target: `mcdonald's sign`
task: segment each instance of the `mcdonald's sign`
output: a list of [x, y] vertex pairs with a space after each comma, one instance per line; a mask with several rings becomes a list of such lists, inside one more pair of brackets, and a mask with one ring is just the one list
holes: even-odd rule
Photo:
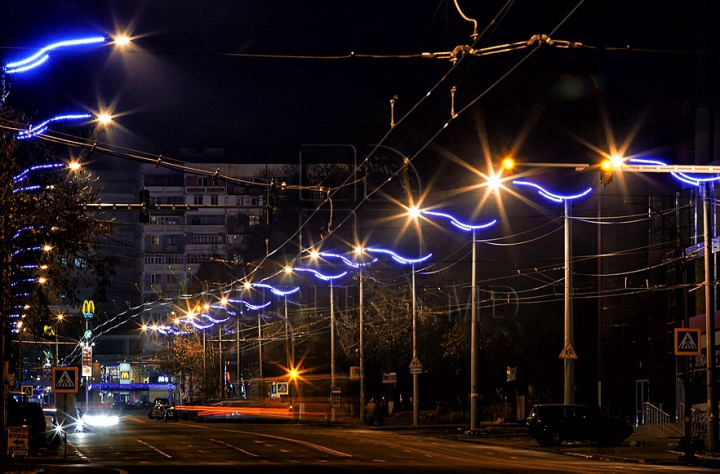
[[95, 306], [93, 301], [91, 300], [84, 300], [82, 307], [82, 313], [85, 319], [91, 319], [93, 316], [95, 312]]

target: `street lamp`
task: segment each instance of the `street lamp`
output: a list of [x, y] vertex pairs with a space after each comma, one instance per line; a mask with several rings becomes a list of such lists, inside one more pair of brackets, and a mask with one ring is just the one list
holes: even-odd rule
[[410, 366], [413, 379], [413, 426], [418, 426], [419, 420], [420, 400], [419, 375], [422, 370], [422, 365], [417, 357], [417, 340], [416, 333], [417, 319], [416, 302], [415, 279], [415, 264], [427, 261], [432, 255], [431, 253], [426, 256], [414, 259], [409, 259], [401, 256], [391, 250], [371, 247], [364, 250], [370, 254], [377, 253], [390, 255], [396, 262], [403, 264], [410, 264], [412, 269], [412, 360]]
[[455, 227], [465, 232], [471, 232], [472, 238], [471, 290], [471, 388], [470, 392], [471, 412], [471, 422], [470, 431], [479, 430], [479, 351], [478, 346], [479, 338], [477, 324], [476, 282], [477, 248], [476, 231], [488, 228], [495, 224], [498, 220], [494, 220], [479, 224], [471, 224], [463, 222], [451, 214], [440, 212], [427, 210], [423, 210], [419, 213], [424, 216], [440, 218], [447, 220]]
[[573, 346], [574, 340], [574, 320], [572, 300], [573, 286], [572, 237], [571, 202], [586, 196], [592, 192], [592, 188], [588, 188], [581, 192], [573, 195], [561, 195], [550, 191], [538, 184], [530, 181], [514, 180], [513, 185], [531, 187], [537, 190], [539, 195], [553, 202], [564, 204], [564, 324], [564, 347], [560, 356], [564, 361], [564, 404], [575, 404], [574, 369], [574, 362], [577, 357]]
[[[317, 270], [309, 268], [296, 267], [294, 270], [300, 272], [308, 272], [314, 275], [317, 278], [329, 282], [330, 300], [330, 340], [331, 350], [330, 369], [331, 379], [330, 383], [331, 389], [331, 393], [335, 385], [335, 328], [334, 305], [334, 295], [333, 284], [334, 280], [341, 278], [347, 275], [347, 270], [335, 275], [326, 275]], [[332, 393], [331, 395], [331, 415], [330, 422], [337, 422], [336, 409], [332, 401]], [[315, 259], [321, 255], [317, 252], [313, 252], [311, 256]]]
[[[263, 290], [268, 289], [272, 294], [286, 298], [286, 297], [299, 291], [301, 287], [295, 287], [288, 290], [283, 290], [265, 283], [253, 283], [249, 281], [245, 281], [244, 286], [245, 291], [255, 288], [259, 288]], [[263, 372], [262, 339], [262, 314], [258, 311], [258, 353], [259, 387], [259, 393], [258, 391], [259, 400], [262, 400], [263, 386]], [[269, 305], [272, 301], [269, 301], [262, 305], [251, 305], [245, 303], [246, 307], [250, 309], [257, 310], [263, 309]], [[234, 300], [228, 300], [231, 302]]]

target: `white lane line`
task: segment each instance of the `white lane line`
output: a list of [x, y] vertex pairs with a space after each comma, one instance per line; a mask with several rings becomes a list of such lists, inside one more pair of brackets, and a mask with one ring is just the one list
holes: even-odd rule
[[236, 446], [230, 444], [223, 441], [210, 438], [204, 438], [207, 440], [221, 444], [238, 451], [249, 456], [254, 457], [259, 457], [259, 455], [245, 450]]
[[[258, 437], [263, 437], [303, 445], [313, 449], [337, 456], [342, 457], [354, 457], [350, 454], [338, 451], [324, 446], [298, 439], [288, 438], [280, 436], [236, 430], [220, 429], [194, 425], [186, 425], [187, 427], [191, 427], [198, 429], [204, 429], [208, 430], [215, 429], [215, 430], [233, 433], [238, 433]], [[258, 443], [257, 439], [254, 443]]]
[[282, 437], [280, 436], [266, 434], [238, 431], [242, 433], [255, 436], [259, 436], [299, 444], [321, 451], [341, 457], [352, 457], [352, 455], [335, 450], [324, 446], [298, 439]]
[[139, 439], [134, 439], [137, 441], [142, 444], [143, 444], [159, 453], [168, 458], [172, 458], [172, 456], [164, 452], [145, 442]]

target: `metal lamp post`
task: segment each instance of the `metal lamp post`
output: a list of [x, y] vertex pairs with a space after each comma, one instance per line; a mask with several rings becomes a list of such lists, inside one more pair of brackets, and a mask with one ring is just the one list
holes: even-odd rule
[[[326, 275], [314, 269], [298, 267], [295, 267], [294, 271], [307, 272], [311, 273], [317, 278], [329, 282], [330, 315], [330, 340], [331, 354], [330, 359], [331, 393], [335, 385], [335, 327], [334, 304], [334, 293], [333, 284], [334, 280], [341, 278], [347, 275], [347, 271], [344, 271], [336, 275]], [[331, 413], [330, 422], [336, 423], [337, 419], [336, 409], [331, 398]], [[319, 254], [313, 256], [317, 257]]]
[[391, 250], [371, 247], [364, 250], [370, 254], [377, 253], [390, 255], [395, 262], [405, 265], [410, 264], [412, 271], [411, 283], [412, 293], [412, 360], [410, 366], [413, 382], [413, 426], [418, 426], [419, 422], [420, 404], [420, 391], [419, 376], [422, 370], [422, 365], [417, 357], [417, 316], [416, 301], [415, 278], [415, 264], [427, 261], [432, 255], [431, 253], [422, 257], [415, 259], [410, 259], [399, 255]]
[[449, 221], [454, 227], [466, 232], [471, 232], [472, 240], [471, 287], [471, 363], [470, 404], [471, 431], [478, 430], [479, 426], [479, 348], [478, 348], [479, 336], [477, 309], [476, 270], [477, 264], [477, 246], [476, 231], [488, 228], [494, 225], [498, 220], [494, 220], [479, 224], [469, 224], [461, 221], [454, 216], [446, 213], [427, 210], [421, 210], [418, 214], [428, 217], [442, 218]]
[[518, 186], [525, 186], [535, 188], [542, 197], [556, 203], [562, 203], [564, 207], [564, 344], [565, 344], [560, 356], [564, 361], [564, 404], [575, 404], [574, 366], [574, 362], [577, 357], [574, 348], [574, 318], [572, 301], [573, 297], [573, 273], [572, 250], [572, 226], [571, 213], [572, 201], [587, 196], [592, 192], [592, 188], [588, 188], [578, 194], [570, 195], [562, 195], [554, 193], [536, 183], [528, 181], [516, 180], [511, 183]]

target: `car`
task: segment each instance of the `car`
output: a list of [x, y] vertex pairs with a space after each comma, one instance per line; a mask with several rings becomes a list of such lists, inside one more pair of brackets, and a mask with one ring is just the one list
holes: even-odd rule
[[180, 421], [180, 414], [178, 410], [176, 410], [174, 406], [169, 406], [165, 409], [163, 419], [165, 422], [170, 421]]
[[28, 426], [29, 430], [29, 437], [28, 446], [30, 451], [37, 451], [41, 449], [46, 449], [52, 451], [56, 451], [61, 442], [61, 431], [56, 423], [54, 415], [50, 414], [46, 415], [41, 404], [37, 402], [17, 402], [12, 399], [8, 406], [8, 427]]
[[572, 404], [542, 404], [534, 406], [526, 421], [529, 436], [534, 439], [542, 446], [559, 446], [563, 441], [580, 442], [584, 441], [595, 442], [605, 445], [616, 445], [621, 444], [632, 435], [633, 431], [632, 425], [626, 420], [619, 418], [611, 418], [597, 414], [587, 406]]
[[112, 408], [108, 406], [92, 406], [83, 413], [78, 422], [79, 431], [86, 431], [89, 429], [116, 426], [119, 422], [120, 418]]
[[165, 412], [168, 406], [167, 404], [157, 403], [150, 411], [148, 416], [152, 419], [160, 420], [164, 419]]

